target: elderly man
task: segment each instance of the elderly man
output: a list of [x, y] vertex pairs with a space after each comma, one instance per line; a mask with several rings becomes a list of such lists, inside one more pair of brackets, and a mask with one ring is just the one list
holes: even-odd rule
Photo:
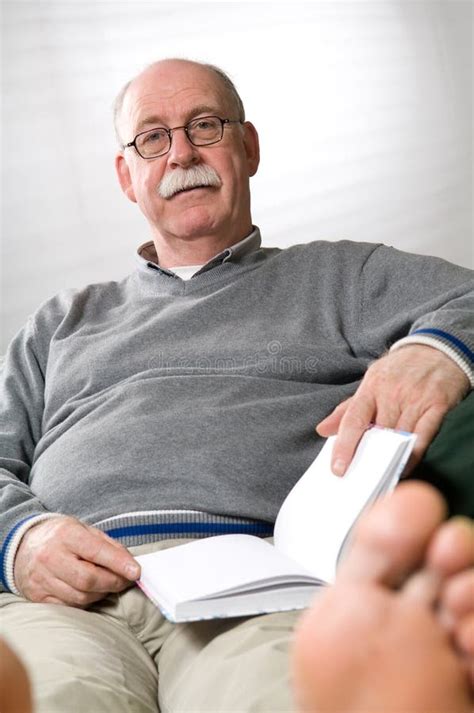
[[293, 702], [288, 680], [288, 647], [297, 613], [283, 613], [248, 619], [172, 626], [132, 583], [140, 575], [133, 554], [169, 546], [188, 538], [233, 531], [269, 536], [280, 503], [321, 447], [321, 437], [337, 432], [333, 471], [342, 476], [363, 431], [371, 422], [418, 432], [415, 460], [419, 460], [447, 412], [464, 398], [472, 383], [472, 273], [440, 260], [410, 255], [372, 244], [318, 242], [282, 250], [260, 248], [260, 234], [251, 221], [249, 179], [259, 167], [259, 139], [230, 80], [217, 68], [181, 59], [154, 63], [126, 86], [117, 100], [116, 124], [121, 146], [115, 166], [125, 196], [139, 205], [151, 228], [152, 240], [139, 248], [137, 270], [126, 279], [62, 293], [42, 306], [12, 343], [6, 360], [2, 402], [2, 580], [2, 626], [28, 664], [39, 711], [157, 711], [157, 691], [161, 710], [292, 710]]

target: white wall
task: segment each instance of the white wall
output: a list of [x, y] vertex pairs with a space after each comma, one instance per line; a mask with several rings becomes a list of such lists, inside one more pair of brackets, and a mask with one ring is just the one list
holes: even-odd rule
[[[29, 313], [58, 289], [123, 276], [133, 265], [133, 249], [148, 237], [148, 227], [136, 208], [119, 191], [113, 170], [114, 142], [111, 126], [111, 104], [120, 86], [149, 62], [164, 56], [185, 56], [219, 64], [231, 74], [242, 94], [249, 116], [261, 131], [262, 165], [253, 182], [254, 221], [261, 227], [266, 245], [285, 245], [319, 238], [382, 241], [403, 249], [436, 255], [473, 267], [471, 135], [472, 107], [472, 6], [469, 1], [421, 2], [410, 0], [367, 2], [246, 3], [208, 2], [79, 1], [2, 2], [3, 66], [2, 193], [2, 350]], [[281, 146], [281, 125], [292, 127], [290, 144]]]

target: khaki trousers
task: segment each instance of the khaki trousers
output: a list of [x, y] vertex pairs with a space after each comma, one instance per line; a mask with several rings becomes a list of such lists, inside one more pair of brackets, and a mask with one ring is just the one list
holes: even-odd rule
[[[295, 710], [290, 689], [288, 655], [292, 632], [298, 617], [298, 612], [279, 613], [249, 618], [217, 620], [174, 625], [167, 621], [136, 586], [118, 595], [111, 595], [87, 610], [51, 604], [35, 604], [11, 594], [0, 594], [0, 632], [18, 653], [28, 670], [32, 685], [36, 713], [111, 713], [246, 712], [255, 711], [271, 713]], [[148, 552], [178, 544], [183, 540], [168, 541], [130, 548], [134, 554]]]

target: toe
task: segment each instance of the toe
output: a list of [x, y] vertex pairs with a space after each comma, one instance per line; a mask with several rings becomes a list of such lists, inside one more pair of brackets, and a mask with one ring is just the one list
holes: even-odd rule
[[459, 622], [455, 632], [455, 639], [456, 643], [463, 653], [470, 658], [472, 663], [474, 663], [474, 614], [465, 617]]
[[427, 554], [427, 562], [429, 567], [434, 569], [444, 576], [452, 575], [474, 566], [474, 522], [465, 517], [456, 517], [444, 523], [437, 531], [430, 544]]
[[352, 580], [376, 581], [391, 586], [398, 586], [424, 559], [428, 543], [445, 516], [445, 503], [436, 489], [420, 481], [401, 484], [390, 497], [379, 500], [361, 520], [355, 532], [352, 547], [340, 570], [340, 576]]
[[474, 615], [474, 568], [470, 569], [450, 577], [444, 584], [441, 596], [442, 606], [451, 616], [455, 621], [469, 615]]

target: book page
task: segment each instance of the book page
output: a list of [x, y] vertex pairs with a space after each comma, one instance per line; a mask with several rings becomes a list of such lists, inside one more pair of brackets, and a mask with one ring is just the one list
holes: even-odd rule
[[[288, 495], [279, 512], [275, 526], [274, 540], [276, 548], [328, 583], [334, 582], [339, 551], [349, 530], [367, 503], [379, 492], [394, 487], [411, 450], [415, 437], [411, 434], [375, 427], [366, 431], [360, 443], [355, 456], [345, 475], [341, 477], [333, 475], [330, 466], [331, 457], [335, 436], [329, 438], [316, 459]], [[389, 482], [380, 487], [385, 478]]]
[[165, 550], [135, 557], [142, 569], [141, 581], [145, 589], [156, 596], [160, 593], [171, 604], [239, 590], [253, 583], [278, 579], [282, 581], [292, 575], [300, 575], [312, 579], [311, 575], [300, 565], [275, 549], [273, 545], [255, 536], [238, 534], [234, 535], [222, 535], [198, 540]]

